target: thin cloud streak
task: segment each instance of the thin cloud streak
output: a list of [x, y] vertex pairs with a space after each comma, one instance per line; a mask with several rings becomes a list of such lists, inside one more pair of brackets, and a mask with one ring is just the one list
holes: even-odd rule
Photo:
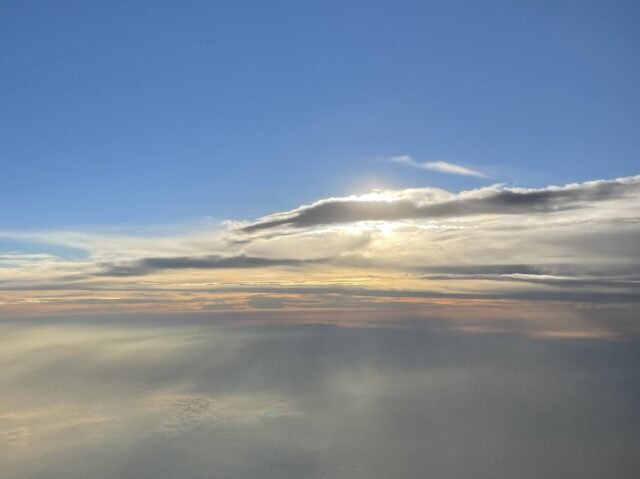
[[107, 264], [104, 270], [96, 275], [101, 276], [136, 276], [149, 274], [159, 270], [192, 269], [238, 269], [261, 268], [280, 266], [294, 267], [324, 261], [320, 259], [309, 260], [305, 261], [285, 258], [279, 259], [247, 256], [243, 255], [226, 257], [216, 255], [185, 257], [154, 257], [146, 258], [127, 264]]
[[457, 175], [470, 176], [481, 178], [488, 178], [488, 176], [481, 172], [476, 170], [452, 163], [443, 161], [422, 162], [422, 163], [415, 161], [410, 155], [399, 155], [391, 158], [391, 161], [398, 163], [404, 163], [416, 167], [448, 174], [453, 174]]

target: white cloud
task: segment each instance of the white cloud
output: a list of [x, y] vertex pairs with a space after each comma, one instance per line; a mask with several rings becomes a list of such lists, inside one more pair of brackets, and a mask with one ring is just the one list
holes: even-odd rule
[[419, 168], [436, 171], [443, 173], [477, 177], [482, 178], [489, 178], [483, 173], [463, 166], [448, 162], [442, 161], [425, 162], [421, 163], [416, 161], [409, 155], [399, 155], [391, 158], [391, 161], [395, 162], [408, 164]]

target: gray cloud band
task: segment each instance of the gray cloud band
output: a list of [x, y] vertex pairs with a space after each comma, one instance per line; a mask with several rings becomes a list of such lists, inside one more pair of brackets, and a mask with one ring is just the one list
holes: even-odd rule
[[104, 270], [97, 274], [97, 276], [132, 276], [148, 274], [158, 270], [171, 269], [240, 269], [259, 268], [279, 266], [289, 266], [294, 267], [323, 261], [319, 259], [309, 260], [277, 259], [239, 255], [227, 257], [215, 255], [187, 257], [158, 257], [144, 258], [135, 262], [121, 265], [115, 264], [106, 264]]
[[363, 221], [388, 221], [410, 219], [424, 219], [489, 214], [511, 215], [533, 213], [547, 213], [582, 208], [592, 203], [624, 197], [638, 192], [640, 188], [640, 176], [614, 180], [602, 180], [561, 187], [550, 187], [542, 189], [519, 189], [493, 188], [483, 191], [481, 196], [467, 196], [460, 194], [446, 201], [422, 204], [410, 199], [401, 199], [386, 201], [374, 201], [338, 198], [322, 201], [287, 212], [270, 216], [256, 223], [242, 228], [243, 232], [252, 232], [284, 226], [289, 226], [298, 228]]

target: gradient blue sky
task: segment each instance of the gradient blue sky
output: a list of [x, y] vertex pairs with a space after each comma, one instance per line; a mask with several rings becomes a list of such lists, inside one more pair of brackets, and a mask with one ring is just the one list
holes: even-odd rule
[[[0, 2], [0, 156], [2, 175], [0, 222], [5, 229], [115, 224], [163, 224], [200, 218], [251, 218], [328, 196], [362, 192], [374, 187], [433, 186], [456, 190], [498, 182], [534, 186], [637, 174], [640, 145], [638, 28], [640, 12], [637, 2], [539, 1], [498, 2], [258, 1], [185, 2], [129, 1]], [[395, 155], [410, 155], [419, 162], [444, 160], [484, 171], [491, 179], [447, 175], [382, 160]]]

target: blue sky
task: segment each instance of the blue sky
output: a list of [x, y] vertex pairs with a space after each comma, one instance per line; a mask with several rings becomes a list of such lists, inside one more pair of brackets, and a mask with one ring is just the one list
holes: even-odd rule
[[[380, 1], [298, 2], [45, 1], [39, 2], [0, 2], [0, 158], [2, 173], [0, 224], [4, 229], [46, 228], [103, 225], [168, 224], [211, 216], [218, 219], [249, 219], [328, 196], [361, 193], [375, 187], [441, 187], [453, 191], [502, 182], [513, 185], [538, 186], [638, 174], [640, 142], [638, 29], [640, 10], [636, 2], [514, 2], [434, 2]], [[385, 159], [408, 154], [418, 162], [447, 161], [487, 173], [490, 178], [468, 177], [415, 168]]]

